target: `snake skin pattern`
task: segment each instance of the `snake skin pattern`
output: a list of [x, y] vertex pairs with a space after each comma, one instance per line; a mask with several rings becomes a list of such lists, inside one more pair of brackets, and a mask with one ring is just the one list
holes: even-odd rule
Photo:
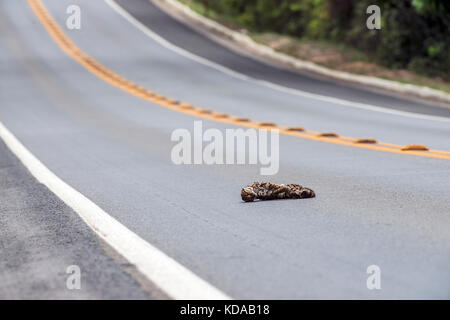
[[294, 199], [311, 198], [315, 197], [314, 191], [308, 188], [295, 184], [288, 184], [288, 185], [263, 182], [256, 182], [251, 185], [246, 187], [241, 190], [241, 196], [243, 201], [247, 202], [251, 202], [257, 199], [263, 200], [286, 199]]

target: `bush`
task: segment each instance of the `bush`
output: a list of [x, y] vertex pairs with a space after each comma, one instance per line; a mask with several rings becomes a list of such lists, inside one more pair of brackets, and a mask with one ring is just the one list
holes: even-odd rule
[[[407, 68], [412, 71], [429, 76], [442, 76], [448, 80], [450, 67], [450, 1], [442, 0], [286, 0], [198, 0], [207, 8], [227, 17], [231, 17], [251, 30], [274, 32], [304, 38], [333, 41], [347, 44], [364, 52], [377, 62], [391, 68]], [[381, 7], [382, 30], [367, 30], [366, 25], [366, 8], [372, 4], [376, 4]]]

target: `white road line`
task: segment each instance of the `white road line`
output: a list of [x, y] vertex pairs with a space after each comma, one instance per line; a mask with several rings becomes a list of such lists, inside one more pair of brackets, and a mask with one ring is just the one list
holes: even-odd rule
[[227, 300], [231, 298], [220, 291], [141, 238], [112, 217], [93, 202], [59, 178], [43, 164], [0, 122], [0, 137], [10, 149], [37, 180], [46, 186], [65, 203], [75, 211], [88, 225], [92, 230], [132, 264], [151, 281], [169, 296], [175, 299], [195, 300], [199, 299], [218, 300]]
[[139, 21], [130, 14], [113, 0], [104, 0], [109, 6], [134, 26], [146, 35], [166, 48], [175, 52], [180, 55], [234, 77], [242, 80], [255, 83], [279, 91], [286, 93], [334, 104], [377, 112], [418, 119], [445, 122], [450, 122], [450, 118], [428, 115], [391, 109], [383, 107], [349, 101], [343, 99], [320, 95], [286, 87], [270, 82], [253, 78], [225, 67], [202, 57], [196, 55], [171, 43], [160, 36]]

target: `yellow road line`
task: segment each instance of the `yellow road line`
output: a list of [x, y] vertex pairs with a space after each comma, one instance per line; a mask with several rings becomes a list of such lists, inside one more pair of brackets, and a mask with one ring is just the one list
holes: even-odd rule
[[[28, 0], [29, 5], [44, 27], [53, 39], [61, 48], [66, 54], [75, 60], [92, 73], [107, 82], [133, 95], [164, 107], [175, 111], [213, 121], [231, 124], [256, 129], [279, 129], [281, 134], [289, 135], [306, 139], [342, 145], [354, 147], [394, 153], [406, 155], [445, 159], [450, 159], [450, 152], [446, 151], [436, 150], [419, 151], [415, 150], [402, 150], [405, 146], [375, 141], [374, 139], [366, 138], [361, 139], [357, 138], [341, 136], [327, 132], [319, 132], [311, 130], [307, 130], [302, 127], [291, 127], [281, 126], [271, 122], [260, 122], [249, 119], [212, 111], [188, 104], [168, 97], [162, 96], [135, 83], [128, 80], [102, 65], [78, 48], [63, 31], [48, 12], [40, 0]], [[362, 144], [361, 141], [367, 141]]]

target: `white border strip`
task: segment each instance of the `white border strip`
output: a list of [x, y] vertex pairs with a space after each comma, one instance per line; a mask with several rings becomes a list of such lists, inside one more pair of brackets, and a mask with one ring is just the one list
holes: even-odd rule
[[170, 10], [175, 10], [203, 27], [227, 38], [250, 51], [264, 57], [280, 62], [285, 65], [301, 70], [305, 70], [328, 77], [359, 84], [367, 85], [386, 90], [404, 94], [409, 94], [423, 98], [431, 98], [443, 102], [450, 103], [450, 94], [424, 86], [420, 86], [411, 84], [405, 84], [400, 82], [368, 76], [354, 74], [330, 69], [311, 62], [298, 59], [277, 51], [267, 46], [258, 43], [246, 35], [231, 29], [197, 13], [184, 4], [176, 0], [148, 0], [150, 1], [165, 11]]
[[[109, 6], [130, 23], [139, 30], [143, 32], [147, 36], [157, 42], [164, 47], [180, 55], [202, 64], [239, 79], [246, 81], [255, 83], [281, 92], [303, 97], [354, 108], [400, 116], [424, 120], [446, 122], [450, 123], [450, 118], [422, 114], [398, 110], [377, 106], [349, 101], [337, 98], [315, 94], [295, 89], [289, 88], [266, 81], [256, 79], [232, 70], [199, 56], [185, 50], [169, 42], [141, 23], [113, 0], [104, 0]], [[158, 5], [155, 0], [148, 0]]]
[[10, 149], [37, 180], [46, 186], [57, 196], [80, 216], [92, 230], [132, 264], [151, 281], [171, 298], [183, 300], [229, 300], [229, 297], [211, 285], [141, 238], [109, 215], [93, 202], [59, 178], [44, 165], [0, 122], [0, 137]]

